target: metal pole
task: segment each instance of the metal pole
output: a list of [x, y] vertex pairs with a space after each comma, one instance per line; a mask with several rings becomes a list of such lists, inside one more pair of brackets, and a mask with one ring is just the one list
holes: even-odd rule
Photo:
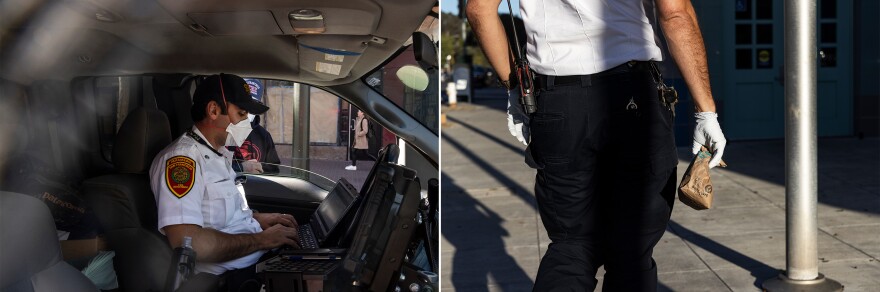
[[817, 235], [818, 231], [817, 216], [817, 65], [816, 28], [816, 0], [784, 0], [784, 36], [785, 100], [786, 216], [786, 274], [763, 282], [763, 288], [767, 291], [840, 291], [844, 288], [837, 282], [825, 278], [818, 271]]
[[785, 77], [785, 139], [786, 161], [787, 259], [787, 276], [794, 280], [812, 280], [818, 276], [817, 230], [817, 129], [816, 102], [817, 98], [816, 57], [816, 0], [800, 1], [785, 0], [785, 19], [785, 68], [790, 68]]

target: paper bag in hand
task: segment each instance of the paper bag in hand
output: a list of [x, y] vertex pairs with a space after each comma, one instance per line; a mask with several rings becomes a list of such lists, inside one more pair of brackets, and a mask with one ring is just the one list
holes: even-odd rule
[[[680, 184], [678, 192], [680, 201], [696, 210], [702, 210], [711, 208], [713, 199], [713, 187], [710, 179], [709, 168], [709, 164], [712, 154], [703, 146], [700, 151], [694, 158], [685, 173]], [[723, 159], [718, 166], [726, 167]]]

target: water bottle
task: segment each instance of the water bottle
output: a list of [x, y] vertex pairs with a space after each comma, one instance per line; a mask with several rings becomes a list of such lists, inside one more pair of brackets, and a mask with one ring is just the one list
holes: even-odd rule
[[192, 238], [187, 236], [183, 238], [183, 245], [174, 249], [174, 253], [167, 277], [164, 291], [169, 292], [174, 292], [180, 287], [182, 283], [189, 279], [194, 273], [194, 269], [196, 253], [192, 247]]

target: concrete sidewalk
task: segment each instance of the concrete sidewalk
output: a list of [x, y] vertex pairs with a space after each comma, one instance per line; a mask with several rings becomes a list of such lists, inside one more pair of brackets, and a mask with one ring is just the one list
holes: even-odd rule
[[[441, 282], [443, 291], [530, 291], [541, 258], [549, 241], [538, 214], [533, 189], [535, 171], [523, 164], [523, 147], [507, 131], [503, 91], [479, 90], [474, 104], [459, 104], [456, 109], [444, 108], [448, 122], [442, 129], [442, 227]], [[658, 265], [661, 291], [758, 291], [761, 282], [785, 269], [785, 229], [784, 144], [782, 140], [729, 143], [724, 159], [731, 167], [711, 172], [716, 192], [715, 206], [712, 210], [696, 211], [676, 201], [668, 231], [654, 250], [654, 257]], [[845, 285], [845, 291], [880, 291], [880, 143], [879, 139], [825, 138], [819, 141], [819, 272]], [[679, 162], [678, 174], [680, 178], [689, 161]], [[680, 158], [690, 158], [689, 149], [680, 148]]]

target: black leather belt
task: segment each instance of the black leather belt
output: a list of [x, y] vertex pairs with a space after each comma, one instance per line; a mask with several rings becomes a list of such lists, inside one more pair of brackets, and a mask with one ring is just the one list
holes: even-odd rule
[[583, 75], [551, 76], [535, 74], [535, 85], [536, 89], [553, 89], [551, 87], [569, 84], [586, 82], [587, 86], [592, 79], [601, 77], [631, 72], [644, 71], [651, 70], [650, 61], [631, 61], [598, 73]]

